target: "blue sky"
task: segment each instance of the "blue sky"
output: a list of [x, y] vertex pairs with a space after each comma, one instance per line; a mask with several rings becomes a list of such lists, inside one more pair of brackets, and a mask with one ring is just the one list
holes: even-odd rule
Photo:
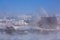
[[37, 13], [35, 12], [37, 12], [41, 9], [39, 8], [43, 8], [49, 13], [60, 13], [60, 0], [0, 0], [0, 13], [1, 15], [6, 14], [6, 13], [11, 15], [24, 14], [32, 14], [34, 11], [36, 15]]

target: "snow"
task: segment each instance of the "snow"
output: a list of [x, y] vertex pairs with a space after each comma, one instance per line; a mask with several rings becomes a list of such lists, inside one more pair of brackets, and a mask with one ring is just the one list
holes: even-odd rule
[[[15, 33], [11, 34], [3, 33], [0, 32], [0, 40], [60, 40], [60, 32], [51, 33], [47, 34], [41, 34], [38, 32], [37, 34], [36, 32], [32, 33], [28, 32], [30, 33], [26, 32], [28, 33], [24, 34], [25, 33], [21, 34]], [[27, 26], [28, 27], [23, 28], [19, 28], [23, 30], [24, 28], [24, 30], [27, 29], [31, 29], [32, 27], [31, 28]], [[34, 29], [35, 29], [35, 28], [34, 27]]]

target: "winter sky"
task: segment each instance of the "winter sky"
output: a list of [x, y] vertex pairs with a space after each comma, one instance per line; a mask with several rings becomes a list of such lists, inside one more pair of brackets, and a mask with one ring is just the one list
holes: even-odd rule
[[54, 13], [52, 14], [56, 13], [54, 14], [58, 13], [59, 15], [60, 11], [60, 0], [0, 0], [0, 15], [4, 15], [2, 14], [7, 15], [13, 15], [26, 14], [38, 14], [36, 13], [40, 12], [40, 11], [43, 7], [43, 10], [45, 10], [44, 12], [46, 13], [45, 11], [47, 11], [47, 13], [51, 14]]

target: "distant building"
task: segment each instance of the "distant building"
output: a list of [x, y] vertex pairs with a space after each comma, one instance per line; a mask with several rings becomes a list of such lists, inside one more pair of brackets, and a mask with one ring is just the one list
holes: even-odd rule
[[57, 27], [57, 18], [55, 17], [41, 17], [41, 19], [38, 23], [38, 26], [42, 28], [52, 28], [52, 29]]

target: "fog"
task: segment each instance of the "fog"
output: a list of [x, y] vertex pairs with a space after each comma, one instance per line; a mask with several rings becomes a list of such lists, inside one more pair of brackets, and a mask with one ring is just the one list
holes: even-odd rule
[[[0, 21], [1, 25], [0, 23], [0, 27], [3, 27], [1, 28], [3, 29], [0, 28], [0, 40], [60, 40], [60, 23], [59, 25], [60, 22], [59, 15], [55, 14], [57, 15], [53, 14], [55, 15], [51, 14], [53, 15], [49, 15], [47, 11], [43, 8], [41, 8], [41, 9], [37, 14], [36, 16], [36, 14], [32, 15], [24, 15], [26, 14], [22, 15], [14, 16], [10, 16], [6, 15], [8, 16], [5, 15]], [[13, 19], [13, 20], [12, 21], [12, 19]], [[2, 20], [2, 21], [1, 22], [1, 20]]]

